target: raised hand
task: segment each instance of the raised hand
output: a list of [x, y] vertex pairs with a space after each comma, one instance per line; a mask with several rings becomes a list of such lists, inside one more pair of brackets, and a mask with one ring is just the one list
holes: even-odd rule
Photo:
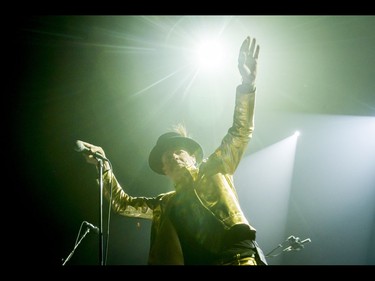
[[240, 73], [242, 77], [242, 84], [248, 84], [254, 86], [257, 73], [257, 63], [260, 49], [259, 45], [256, 45], [256, 39], [254, 38], [251, 40], [249, 36], [243, 41], [239, 52], [238, 63], [238, 68]]

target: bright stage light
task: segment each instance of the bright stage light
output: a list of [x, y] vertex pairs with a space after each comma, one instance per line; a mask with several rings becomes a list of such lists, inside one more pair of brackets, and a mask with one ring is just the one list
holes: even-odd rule
[[223, 48], [223, 44], [217, 40], [211, 39], [213, 40], [206, 40], [201, 42], [196, 46], [194, 54], [194, 60], [196, 64], [200, 70], [207, 70], [211, 71], [217, 69], [223, 62], [225, 53]]
[[296, 132], [292, 135], [296, 137], [300, 136], [300, 132], [298, 131], [294, 131]]

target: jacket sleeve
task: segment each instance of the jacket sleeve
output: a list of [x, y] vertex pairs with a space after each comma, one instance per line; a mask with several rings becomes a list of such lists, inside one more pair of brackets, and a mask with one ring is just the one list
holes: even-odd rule
[[255, 96], [255, 90], [249, 90], [243, 85], [239, 85], [236, 90], [236, 95], [234, 112], [233, 117], [233, 122], [227, 133], [224, 137], [220, 145], [210, 157], [212, 162], [216, 163], [215, 167], [221, 167], [223, 173], [233, 175], [238, 166], [252, 136], [254, 128], [254, 118]]
[[116, 213], [125, 216], [130, 217], [134, 217], [148, 219], [152, 219], [153, 215], [153, 211], [156, 206], [160, 196], [156, 197], [133, 197], [128, 195], [123, 189], [114, 175], [110, 169], [103, 174], [103, 193], [106, 199], [110, 202], [112, 210]]

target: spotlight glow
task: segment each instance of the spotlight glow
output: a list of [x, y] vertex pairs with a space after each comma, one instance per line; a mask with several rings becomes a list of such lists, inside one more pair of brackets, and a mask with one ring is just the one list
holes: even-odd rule
[[294, 131], [296, 132], [292, 135], [295, 137], [299, 137], [300, 136], [300, 132], [298, 131]]
[[223, 44], [216, 40], [212, 39], [210, 40], [206, 40], [201, 42], [196, 46], [194, 54], [194, 60], [196, 64], [200, 70], [207, 70], [211, 71], [217, 69], [222, 63], [224, 59], [224, 55], [225, 53], [223, 49]]

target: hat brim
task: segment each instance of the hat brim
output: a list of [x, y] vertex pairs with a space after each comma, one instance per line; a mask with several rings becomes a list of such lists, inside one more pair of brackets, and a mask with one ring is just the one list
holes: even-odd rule
[[165, 174], [162, 168], [163, 167], [162, 160], [162, 156], [167, 150], [174, 149], [182, 149], [186, 150], [190, 154], [195, 156], [197, 163], [201, 162], [203, 158], [203, 151], [201, 147], [197, 142], [190, 138], [181, 136], [177, 136], [169, 139], [160, 144], [155, 145], [151, 151], [149, 157], [149, 165], [152, 170], [161, 175], [165, 175]]

